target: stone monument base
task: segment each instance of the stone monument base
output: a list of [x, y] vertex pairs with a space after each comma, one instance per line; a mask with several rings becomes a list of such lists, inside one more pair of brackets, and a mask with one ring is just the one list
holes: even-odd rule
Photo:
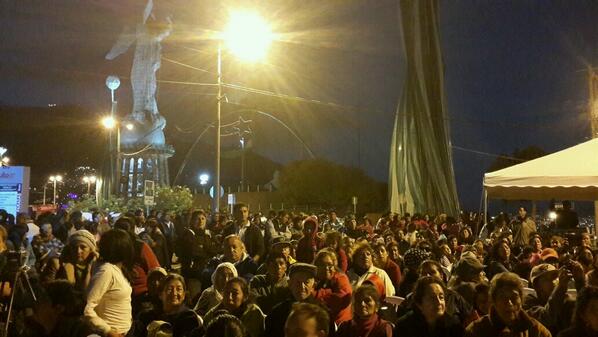
[[119, 173], [119, 178], [116, 189], [118, 196], [126, 198], [143, 197], [144, 193], [144, 180], [153, 180], [157, 186], [169, 186], [169, 181], [168, 158], [172, 157], [175, 153], [174, 148], [170, 145], [156, 145], [138, 144], [136, 145], [129, 145], [122, 147], [118, 157], [117, 165]]

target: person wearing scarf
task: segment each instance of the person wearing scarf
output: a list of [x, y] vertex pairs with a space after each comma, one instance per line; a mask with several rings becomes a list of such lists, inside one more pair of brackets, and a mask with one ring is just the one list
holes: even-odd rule
[[222, 294], [225, 285], [229, 280], [238, 276], [237, 270], [233, 264], [228, 262], [223, 262], [217, 266], [211, 277], [212, 285], [203, 291], [194, 308], [194, 311], [200, 315], [205, 315], [208, 311], [222, 302], [223, 298]]
[[392, 324], [379, 317], [378, 312], [380, 305], [380, 296], [377, 289], [372, 285], [366, 284], [359, 287], [354, 293], [353, 312], [353, 319], [340, 324], [336, 334], [337, 337], [393, 337]]

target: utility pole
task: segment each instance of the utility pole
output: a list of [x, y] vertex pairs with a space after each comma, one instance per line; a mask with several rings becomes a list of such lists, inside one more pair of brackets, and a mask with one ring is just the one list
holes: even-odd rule
[[[592, 139], [598, 138], [598, 75], [591, 66], [588, 69], [589, 98], [589, 115], [591, 126]], [[598, 201], [594, 201], [595, 209], [595, 223], [594, 230], [596, 234], [596, 224], [598, 221]]]

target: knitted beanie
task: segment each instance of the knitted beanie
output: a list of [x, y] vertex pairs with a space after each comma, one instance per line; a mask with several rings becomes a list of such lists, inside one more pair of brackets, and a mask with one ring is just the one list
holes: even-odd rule
[[71, 245], [82, 243], [86, 245], [91, 248], [92, 252], [97, 250], [96, 240], [94, 235], [88, 231], [86, 230], [76, 230], [68, 239], [68, 244]]

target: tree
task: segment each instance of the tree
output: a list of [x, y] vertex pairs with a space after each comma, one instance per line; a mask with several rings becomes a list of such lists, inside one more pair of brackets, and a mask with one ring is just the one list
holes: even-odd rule
[[188, 187], [180, 186], [176, 186], [172, 187], [158, 187], [156, 193], [156, 204], [154, 208], [162, 210], [167, 210], [176, 212], [178, 214], [185, 210], [189, 210], [192, 206], [193, 200], [193, 195]]
[[386, 208], [386, 184], [378, 182], [369, 177], [360, 169], [347, 167], [321, 159], [311, 159], [293, 162], [282, 169], [280, 177], [280, 191], [286, 203], [301, 205], [319, 205], [324, 207], [343, 208], [350, 208], [352, 196], [358, 196], [358, 211], [378, 211]]
[[529, 146], [521, 150], [517, 149], [510, 155], [503, 154], [499, 157], [497, 157], [487, 170], [487, 172], [491, 172], [495, 171], [515, 165], [520, 163], [538, 158], [543, 156], [547, 154], [544, 150], [539, 147], [535, 146]]

